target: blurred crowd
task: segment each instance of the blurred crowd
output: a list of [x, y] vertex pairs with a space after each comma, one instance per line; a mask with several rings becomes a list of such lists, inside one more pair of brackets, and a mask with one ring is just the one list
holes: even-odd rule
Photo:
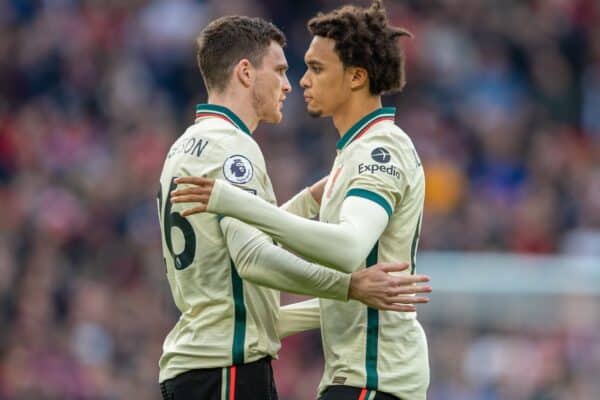
[[[158, 399], [157, 364], [163, 339], [177, 317], [164, 276], [155, 201], [159, 174], [167, 148], [194, 118], [194, 105], [207, 99], [195, 61], [194, 37], [209, 20], [219, 15], [240, 14], [265, 17], [275, 22], [288, 35], [287, 53], [294, 92], [287, 98], [282, 125], [261, 125], [254, 136], [263, 149], [279, 201], [285, 201], [298, 190], [328, 173], [337, 138], [331, 121], [308, 118], [297, 82], [304, 71], [303, 54], [310, 40], [304, 23], [319, 10], [330, 10], [343, 2], [335, 0], [282, 1], [278, 0], [0, 0], [0, 305], [0, 400], [83, 400]], [[502, 251], [600, 256], [600, 5], [596, 0], [492, 1], [462, 0], [386, 0], [391, 21], [412, 31], [416, 39], [405, 41], [408, 83], [403, 93], [383, 98], [385, 105], [398, 107], [397, 123], [413, 138], [427, 173], [427, 199], [420, 250]], [[598, 327], [533, 332], [442, 323], [426, 326], [430, 340], [432, 371], [431, 400], [591, 400], [599, 397], [600, 339]], [[285, 339], [281, 360], [275, 364], [281, 400], [311, 400], [322, 369], [318, 332]]]

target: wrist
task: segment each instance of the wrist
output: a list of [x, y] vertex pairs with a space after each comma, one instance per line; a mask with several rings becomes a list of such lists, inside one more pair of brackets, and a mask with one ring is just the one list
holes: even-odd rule
[[357, 298], [357, 291], [359, 278], [356, 272], [354, 272], [350, 274], [350, 281], [348, 289], [348, 297], [347, 295], [348, 300], [356, 300]]
[[[228, 185], [227, 183], [218, 179], [215, 179], [212, 188], [209, 199], [206, 205], [206, 211], [217, 214], [223, 215], [227, 213], [223, 213], [219, 206], [221, 205], [219, 201], [221, 187], [223, 184]], [[226, 185], [224, 189], [227, 189]]]

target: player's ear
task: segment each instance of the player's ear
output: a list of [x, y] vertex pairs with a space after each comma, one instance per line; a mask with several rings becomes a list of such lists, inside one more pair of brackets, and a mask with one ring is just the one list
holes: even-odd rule
[[255, 74], [253, 66], [248, 59], [242, 59], [237, 64], [234, 69], [234, 74], [240, 83], [245, 87], [250, 87], [254, 79]]
[[366, 69], [359, 67], [350, 67], [346, 69], [349, 75], [351, 88], [353, 90], [358, 90], [363, 88], [368, 85], [368, 73]]

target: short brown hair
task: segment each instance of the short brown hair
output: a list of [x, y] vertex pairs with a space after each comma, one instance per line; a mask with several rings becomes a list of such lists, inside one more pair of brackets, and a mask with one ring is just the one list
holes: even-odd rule
[[286, 42], [285, 35], [274, 24], [259, 18], [252, 18], [244, 16], [227, 16], [216, 19], [206, 26], [196, 40], [198, 48], [197, 57], [198, 65], [208, 91], [223, 91], [229, 82], [232, 69], [240, 60], [246, 58], [256, 67], [260, 67], [264, 56], [272, 41], [276, 42], [283, 47]]
[[365, 8], [347, 5], [325, 14], [321, 13], [309, 20], [307, 26], [312, 35], [325, 37], [335, 41], [335, 50], [345, 66], [361, 67], [367, 70], [370, 84], [369, 89], [371, 94], [378, 95], [383, 93], [401, 90], [405, 84], [404, 59], [401, 48], [397, 44], [396, 39], [403, 36], [412, 37], [411, 33], [404, 29], [390, 26], [381, 0], [375, 0], [369, 8]]

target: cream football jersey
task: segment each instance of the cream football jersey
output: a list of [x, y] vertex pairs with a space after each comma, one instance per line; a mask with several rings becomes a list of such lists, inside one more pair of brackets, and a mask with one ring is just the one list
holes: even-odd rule
[[206, 213], [184, 218], [178, 213], [186, 206], [170, 203], [170, 192], [175, 189], [174, 178], [182, 176], [203, 176], [223, 179], [274, 204], [275, 198], [261, 151], [243, 122], [227, 108], [215, 105], [204, 104], [197, 107], [195, 124], [188, 128], [173, 145], [167, 155], [161, 176], [158, 203], [163, 246], [168, 280], [175, 303], [182, 315], [164, 341], [162, 356], [159, 361], [161, 382], [191, 369], [219, 367], [251, 362], [266, 356], [275, 357], [280, 347], [276, 329], [279, 310], [279, 291], [241, 281], [230, 257], [216, 215]]
[[[349, 196], [356, 196], [371, 200], [381, 206], [388, 213], [389, 221], [386, 228], [362, 265], [367, 268], [379, 262], [411, 261], [411, 267], [406, 273], [414, 274], [416, 267], [415, 259], [419, 238], [425, 190], [424, 171], [412, 141], [394, 122], [394, 108], [382, 108], [368, 115], [356, 123], [337, 143], [337, 153], [324, 194], [320, 210], [320, 221], [337, 224], [344, 199]], [[365, 400], [376, 390], [392, 394], [403, 399], [424, 399], [429, 380], [429, 372], [426, 340], [422, 329], [416, 320], [416, 314], [374, 310], [358, 302], [337, 303], [320, 299], [321, 327], [326, 366], [319, 390], [324, 390], [327, 386], [339, 384], [364, 388]]]

